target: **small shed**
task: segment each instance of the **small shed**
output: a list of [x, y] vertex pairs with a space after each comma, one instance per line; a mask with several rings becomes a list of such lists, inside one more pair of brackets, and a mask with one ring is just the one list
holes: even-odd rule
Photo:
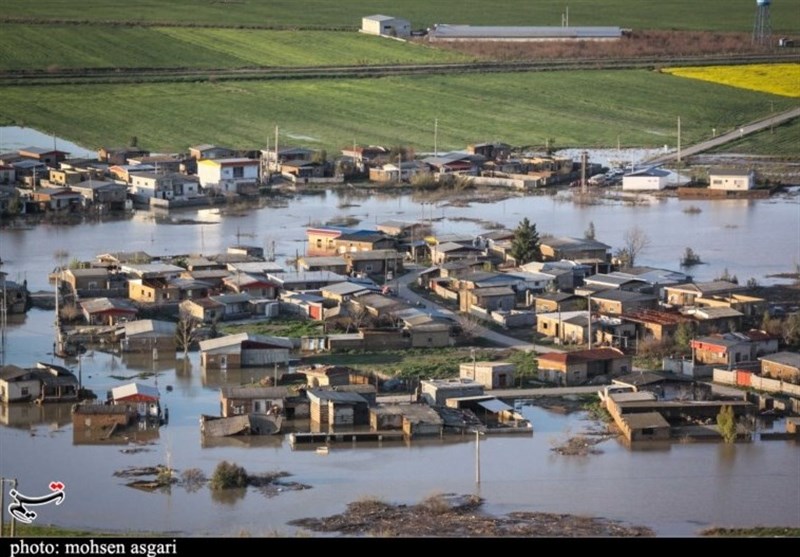
[[358, 393], [350, 392], [343, 392], [321, 389], [311, 389], [306, 393], [311, 403], [311, 421], [321, 425], [327, 425], [331, 427], [340, 426], [369, 425], [369, 408], [368, 401]]
[[430, 405], [441, 406], [445, 406], [448, 398], [454, 398], [470, 396], [479, 396], [484, 394], [484, 386], [479, 382], [469, 379], [430, 379], [420, 381], [421, 398]]
[[513, 387], [515, 378], [516, 367], [513, 363], [507, 362], [501, 362], [484, 361], [480, 362], [461, 363], [460, 367], [460, 378], [473, 380], [481, 384], [487, 389], [507, 388]]
[[391, 16], [377, 14], [363, 17], [361, 31], [363, 33], [380, 36], [399, 37], [406, 37], [411, 35], [411, 25], [408, 20]]
[[327, 365], [311, 366], [297, 370], [306, 376], [308, 386], [313, 388], [318, 387], [329, 387], [343, 385], [348, 385], [350, 381], [351, 368], [344, 366]]

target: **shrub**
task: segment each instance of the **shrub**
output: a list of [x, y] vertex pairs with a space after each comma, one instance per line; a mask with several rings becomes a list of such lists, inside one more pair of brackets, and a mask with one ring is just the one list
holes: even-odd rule
[[211, 489], [215, 490], [237, 488], [242, 488], [248, 486], [248, 476], [244, 468], [228, 461], [222, 461], [217, 466], [212, 477], [210, 485]]

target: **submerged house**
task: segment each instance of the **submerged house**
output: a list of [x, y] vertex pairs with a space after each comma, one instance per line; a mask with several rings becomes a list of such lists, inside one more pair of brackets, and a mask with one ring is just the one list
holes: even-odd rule
[[6, 403], [21, 402], [55, 402], [78, 401], [80, 393], [79, 379], [65, 367], [39, 362], [35, 368], [23, 368], [13, 365], [8, 365], [0, 368], [0, 402]]
[[177, 327], [174, 322], [147, 319], [145, 320], [137, 320], [124, 323], [117, 332], [122, 352], [149, 352], [161, 354], [176, 354], [176, 333]]
[[160, 394], [157, 387], [134, 382], [113, 388], [110, 393], [112, 404], [118, 406], [127, 406], [136, 410], [139, 417], [143, 418], [161, 420]]
[[220, 389], [220, 414], [224, 417], [229, 417], [254, 413], [263, 413], [282, 414], [286, 400], [290, 395], [289, 389], [283, 386], [273, 387], [247, 386], [225, 386]]
[[202, 367], [213, 369], [225, 369], [284, 364], [288, 363], [290, 350], [294, 347], [292, 341], [287, 338], [253, 334], [245, 332], [202, 341], [199, 343]]
[[355, 392], [346, 392], [322, 389], [311, 389], [306, 392], [311, 404], [311, 420], [317, 424], [331, 427], [340, 426], [347, 426], [368, 425], [370, 420], [369, 415], [369, 401], [360, 394]]

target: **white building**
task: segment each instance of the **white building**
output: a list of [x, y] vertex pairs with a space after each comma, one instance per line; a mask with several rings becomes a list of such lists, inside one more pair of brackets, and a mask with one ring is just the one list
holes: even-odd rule
[[369, 34], [381, 36], [406, 37], [411, 35], [411, 26], [409, 20], [382, 15], [373, 15], [362, 18], [362, 25], [361, 32]]
[[259, 179], [259, 171], [260, 163], [258, 159], [238, 158], [227, 158], [229, 159], [202, 160], [197, 163], [197, 171], [201, 188], [214, 190], [224, 193], [252, 193], [256, 191]]
[[709, 171], [709, 189], [732, 191], [745, 191], [753, 189], [755, 185], [755, 175], [754, 171], [721, 170], [716, 169]]
[[130, 177], [130, 193], [136, 199], [141, 201], [152, 198], [169, 200], [194, 198], [200, 195], [197, 181], [178, 173], [158, 174], [154, 172], [131, 172]]
[[670, 174], [668, 171], [656, 168], [652, 168], [634, 172], [623, 176], [622, 189], [626, 191], [657, 190], [662, 190], [667, 186]]

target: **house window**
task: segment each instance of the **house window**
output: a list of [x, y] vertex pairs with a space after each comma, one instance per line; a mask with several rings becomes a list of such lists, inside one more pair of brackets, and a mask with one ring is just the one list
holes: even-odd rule
[[644, 435], [653, 435], [655, 432], [654, 428], [643, 428], [642, 433]]
[[21, 396], [27, 396], [31, 393], [30, 392], [28, 387], [22, 387], [21, 390]]
[[254, 401], [254, 411], [255, 413], [259, 413], [262, 412], [262, 402], [260, 401]]
[[317, 239], [316, 244], [317, 248], [321, 248], [322, 246], [322, 239]]
[[231, 170], [233, 170], [233, 177], [236, 178], [243, 178], [244, 176], [244, 168], [242, 167], [235, 167]]

